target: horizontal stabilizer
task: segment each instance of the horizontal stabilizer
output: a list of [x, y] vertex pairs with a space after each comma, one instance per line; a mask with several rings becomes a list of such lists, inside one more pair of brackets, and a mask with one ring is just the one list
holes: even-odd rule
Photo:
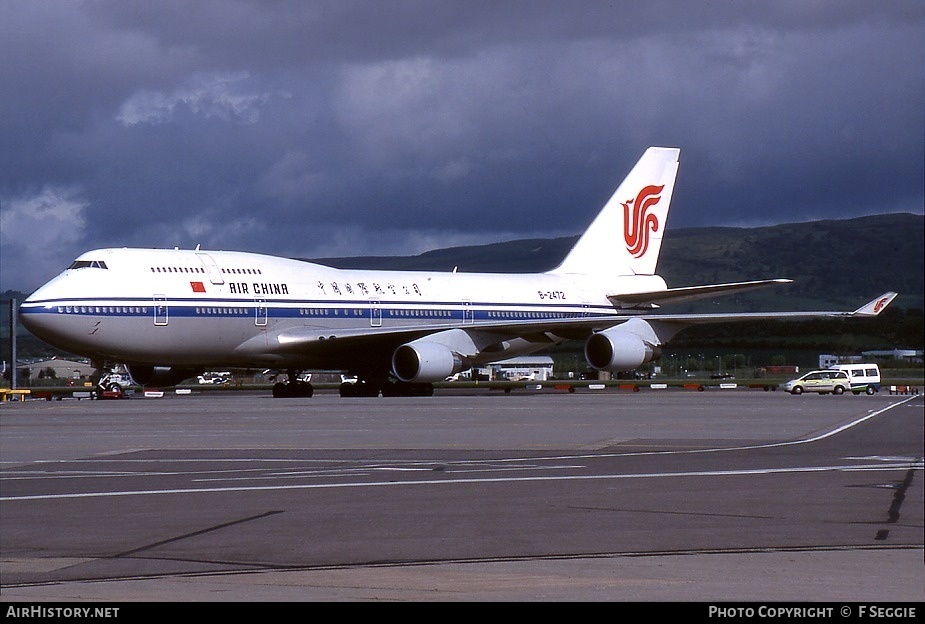
[[752, 281], [689, 287], [673, 288], [648, 292], [608, 295], [607, 297], [617, 309], [635, 308], [649, 308], [668, 303], [675, 303], [691, 301], [716, 296], [743, 292], [771, 286], [792, 283], [790, 279], [771, 279]]

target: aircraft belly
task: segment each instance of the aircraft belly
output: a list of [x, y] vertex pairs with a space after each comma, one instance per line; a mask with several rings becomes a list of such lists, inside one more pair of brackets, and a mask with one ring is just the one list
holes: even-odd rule
[[102, 344], [100, 332], [101, 328], [101, 319], [82, 315], [67, 316], [67, 315], [44, 313], [28, 313], [22, 316], [24, 323], [31, 332], [50, 344], [69, 352], [82, 355], [93, 356], [97, 355], [97, 351]]
[[482, 351], [476, 357], [472, 358], [472, 364], [477, 365], [485, 364], [508, 358], [528, 355], [550, 346], [550, 342], [539, 342], [531, 341], [519, 338], [503, 341], [504, 346], [503, 350]]
[[[177, 364], [197, 364], [207, 362], [225, 362], [231, 358], [236, 347], [259, 332], [250, 318], [230, 319], [199, 319], [182, 317], [170, 319], [167, 325], [154, 325], [152, 321], [140, 323], [138, 319], [127, 321], [108, 318], [104, 324], [105, 331], [101, 334], [101, 349], [117, 358], [121, 357], [131, 361], [166, 362]], [[264, 347], [267, 341], [263, 337]]]
[[124, 362], [169, 363], [179, 365], [192, 365], [215, 362], [234, 364], [239, 362], [235, 356], [235, 349], [245, 341], [257, 339], [265, 352], [267, 344], [266, 330], [256, 327], [252, 318], [220, 319], [170, 318], [166, 325], [155, 325], [152, 318], [123, 318], [107, 316], [73, 315], [56, 315], [46, 329], [38, 329], [35, 321], [31, 330], [50, 343], [70, 352], [91, 357], [102, 357]]
[[[354, 340], [337, 338], [344, 331], [357, 329], [356, 321], [347, 319], [332, 320], [325, 325], [309, 324], [301, 321], [283, 320], [271, 321], [266, 330], [247, 337], [232, 348], [232, 357], [237, 361], [247, 361], [271, 367], [313, 368], [318, 369], [344, 369], [352, 367], [357, 361], [364, 361], [369, 357], [377, 361], [388, 361], [394, 346], [390, 347], [384, 360], [381, 356], [383, 350], [376, 347], [374, 336], [372, 342], [359, 347]], [[279, 339], [288, 331], [296, 331], [301, 338], [295, 349]]]

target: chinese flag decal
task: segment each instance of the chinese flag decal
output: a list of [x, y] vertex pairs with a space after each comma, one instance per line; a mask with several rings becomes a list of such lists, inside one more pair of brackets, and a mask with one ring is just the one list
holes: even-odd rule
[[205, 293], [206, 291], [203, 282], [190, 282], [193, 292]]

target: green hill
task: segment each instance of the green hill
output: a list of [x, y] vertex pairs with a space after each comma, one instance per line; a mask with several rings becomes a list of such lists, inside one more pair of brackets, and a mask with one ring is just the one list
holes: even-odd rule
[[[740, 296], [719, 298], [726, 310], [825, 309], [850, 309], [889, 289], [900, 293], [897, 307], [925, 308], [925, 217], [908, 213], [753, 228], [716, 227], [666, 230], [658, 270], [671, 287], [781, 277], [795, 280], [794, 284]], [[342, 268], [378, 268], [398, 270], [423, 270], [481, 272], [541, 272], [556, 267], [578, 237], [535, 239], [435, 250], [411, 257], [358, 257], [317, 259], [313, 261]], [[714, 303], [706, 302], [671, 311], [716, 309]]]
[[902, 297], [895, 303], [900, 307], [923, 307], [923, 286], [925, 271], [925, 217], [908, 214], [891, 215], [752, 228], [701, 228], [666, 232], [659, 271], [671, 285], [682, 285], [774, 277], [785, 277], [795, 280], [791, 286], [766, 291], [750, 296], [746, 310], [776, 304], [798, 305], [813, 309], [850, 308], [888, 290], [899, 292]]

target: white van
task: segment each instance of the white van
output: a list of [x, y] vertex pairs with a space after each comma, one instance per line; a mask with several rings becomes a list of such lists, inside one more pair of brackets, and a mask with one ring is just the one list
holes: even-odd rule
[[881, 380], [880, 371], [878, 365], [873, 363], [859, 363], [855, 364], [843, 364], [832, 366], [831, 369], [844, 371], [848, 373], [850, 379], [852, 391], [856, 393], [861, 392], [865, 392], [869, 395], [879, 392], [881, 385]]

